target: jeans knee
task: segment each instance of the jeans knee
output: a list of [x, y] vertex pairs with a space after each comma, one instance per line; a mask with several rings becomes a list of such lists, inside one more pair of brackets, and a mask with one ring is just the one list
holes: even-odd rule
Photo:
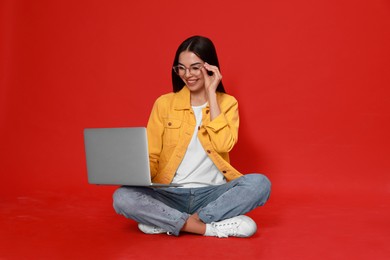
[[127, 208], [130, 201], [128, 198], [126, 189], [122, 187], [123, 188], [119, 188], [114, 192], [113, 197], [113, 206], [115, 210], [118, 214], [120, 214], [122, 213], [124, 208]]
[[259, 204], [262, 205], [267, 201], [270, 195], [271, 189], [271, 183], [270, 181], [265, 175], [261, 174], [247, 174], [249, 175], [244, 175], [248, 178], [248, 182], [251, 187], [252, 190], [259, 201]]
[[121, 200], [122, 196], [121, 195], [121, 188], [120, 188], [116, 190], [113, 195], [113, 207], [118, 214], [119, 207], [120, 209]]

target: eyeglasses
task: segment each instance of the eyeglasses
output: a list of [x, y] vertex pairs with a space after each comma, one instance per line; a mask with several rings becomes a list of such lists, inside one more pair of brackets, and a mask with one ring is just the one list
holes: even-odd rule
[[201, 70], [203, 66], [203, 64], [197, 64], [193, 65], [188, 68], [182, 65], [177, 65], [173, 67], [174, 72], [178, 75], [180, 76], [184, 76], [188, 70], [190, 74], [194, 76], [198, 76], [201, 74]]

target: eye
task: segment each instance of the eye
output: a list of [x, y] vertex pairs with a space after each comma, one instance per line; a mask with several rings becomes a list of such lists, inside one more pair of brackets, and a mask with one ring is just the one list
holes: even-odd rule
[[197, 65], [198, 66], [193, 66], [192, 65], [191, 70], [196, 71], [201, 69], [201, 66]]
[[183, 66], [177, 66], [177, 69], [180, 71], [185, 71], [185, 67]]

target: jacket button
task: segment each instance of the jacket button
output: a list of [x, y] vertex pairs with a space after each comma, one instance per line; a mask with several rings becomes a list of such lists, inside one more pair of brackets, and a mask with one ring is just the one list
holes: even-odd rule
[[225, 170], [221, 172], [225, 174], [227, 171]]
[[208, 151], [206, 152], [210, 154], [212, 152], [210, 150], [206, 150]]
[[206, 114], [210, 113], [209, 112], [209, 110], [206, 110]]
[[198, 130], [200, 130], [200, 126], [198, 126]]
[[168, 126], [171, 126], [173, 124], [170, 122], [168, 122]]

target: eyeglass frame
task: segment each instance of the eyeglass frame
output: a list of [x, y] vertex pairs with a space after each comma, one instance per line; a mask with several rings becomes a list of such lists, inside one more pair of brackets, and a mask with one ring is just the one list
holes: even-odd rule
[[[172, 68], [177, 75], [182, 76], [186, 74], [188, 69], [188, 71], [192, 76], [199, 75], [195, 73], [195, 74], [190, 71], [192, 70], [194, 66], [199, 66], [200, 64], [200, 67], [196, 69], [200, 71], [202, 71], [200, 70], [204, 67], [204, 63], [199, 63], [201, 62], [193, 64], [189, 67], [191, 68], [188, 68], [185, 66], [181, 64], [176, 65], [172, 67]], [[182, 67], [184, 69], [184, 73], [182, 75], [178, 72], [176, 70], [180, 67]], [[200, 75], [200, 72], [199, 73]]]

